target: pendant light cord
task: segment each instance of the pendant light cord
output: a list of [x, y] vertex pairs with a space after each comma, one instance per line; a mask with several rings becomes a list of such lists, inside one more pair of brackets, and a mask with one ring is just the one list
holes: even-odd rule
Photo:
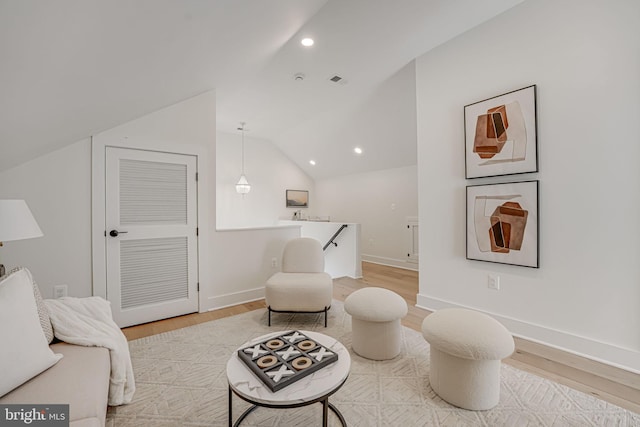
[[239, 128], [241, 131], [242, 138], [241, 139], [242, 143], [241, 144], [241, 155], [242, 153], [241, 162], [241, 174], [244, 175], [244, 130], [245, 122], [241, 122], [241, 127]]

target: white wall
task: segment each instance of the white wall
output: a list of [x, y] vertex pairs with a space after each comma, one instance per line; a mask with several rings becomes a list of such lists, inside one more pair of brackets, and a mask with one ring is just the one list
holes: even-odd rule
[[[211, 267], [214, 272], [212, 285], [204, 294], [206, 301], [203, 308], [207, 310], [216, 309], [240, 303], [264, 298], [264, 286], [269, 277], [280, 270], [282, 252], [287, 241], [300, 236], [300, 227], [296, 226], [287, 227], [237, 230], [216, 231], [216, 255], [211, 260]], [[277, 266], [272, 268], [271, 261], [275, 257], [278, 261]]]
[[[201, 284], [200, 311], [242, 302], [261, 294], [259, 290], [275, 269], [270, 267], [271, 257], [281, 257], [284, 242], [299, 235], [299, 227], [241, 231], [215, 232], [215, 93], [209, 92], [163, 109], [95, 135], [94, 141], [122, 146], [168, 149], [182, 146], [189, 152], [199, 152], [201, 156], [199, 190], [200, 202], [205, 204], [206, 216], [199, 218], [200, 236], [200, 251], [207, 250], [209, 256], [200, 263]], [[0, 198], [19, 198], [27, 201], [44, 234], [42, 238], [7, 243], [0, 250], [1, 259], [9, 269], [19, 264], [31, 269], [46, 298], [53, 298], [53, 285], [65, 283], [69, 286], [69, 295], [79, 297], [92, 295], [92, 147], [90, 139], [86, 139], [7, 171], [0, 173]]]
[[285, 189], [309, 190], [310, 208], [304, 211], [308, 214], [313, 211], [315, 204], [315, 190], [313, 180], [288, 158], [270, 141], [249, 137], [245, 131], [245, 174], [251, 186], [251, 191], [244, 196], [237, 193], [234, 188], [241, 174], [241, 133], [233, 134], [218, 132], [216, 144], [217, 157], [216, 172], [217, 229], [245, 227], [259, 227], [275, 225], [279, 219], [291, 218], [294, 210], [285, 207]]
[[[323, 246], [329, 242], [336, 232], [341, 231], [334, 241], [335, 244], [330, 244], [324, 251], [324, 271], [331, 275], [332, 279], [347, 276], [353, 278], [362, 278], [362, 258], [360, 250], [360, 224], [354, 223], [321, 222], [319, 221], [292, 221], [286, 220], [279, 223], [300, 227], [300, 237], [307, 237], [315, 239]], [[347, 225], [346, 228], [341, 229], [342, 225]]]
[[8, 269], [18, 266], [29, 267], [45, 298], [53, 298], [53, 286], [59, 284], [68, 284], [68, 294], [81, 297], [91, 295], [91, 198], [91, 145], [89, 139], [85, 139], [61, 149], [0, 173], [0, 199], [25, 199], [44, 234], [42, 238], [8, 242], [0, 250], [1, 260]]
[[[640, 169], [637, 164], [640, 154], [640, 29], [640, 2], [633, 0], [604, 2], [593, 0], [538, 0], [522, 4], [417, 59], [418, 160], [420, 189], [420, 292], [417, 303], [426, 307], [467, 306], [497, 315], [514, 333], [610, 363], [640, 371], [640, 246], [637, 241], [640, 236]], [[538, 84], [538, 133], [540, 173], [521, 176], [464, 180], [463, 105], [532, 84]], [[465, 185], [526, 179], [540, 179], [540, 270], [465, 260]], [[501, 291], [487, 289], [487, 275], [490, 271], [501, 275]]]
[[407, 217], [418, 217], [418, 182], [416, 165], [396, 168], [319, 180], [316, 183], [317, 201], [321, 216], [330, 216], [332, 222], [356, 222], [361, 224], [361, 235], [360, 248], [363, 260], [412, 269], [416, 268], [415, 264], [407, 261]]

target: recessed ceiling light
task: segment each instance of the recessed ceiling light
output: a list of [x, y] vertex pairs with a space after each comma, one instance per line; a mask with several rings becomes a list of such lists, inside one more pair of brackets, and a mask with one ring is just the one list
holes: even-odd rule
[[312, 165], [316, 165], [316, 164], [315, 160], [309, 160], [309, 163]]
[[358, 154], [362, 154], [363, 152], [363, 150], [359, 147], [355, 147], [354, 150], [355, 153]]
[[313, 46], [314, 42], [314, 40], [310, 38], [304, 38], [301, 40], [301, 44], [306, 47], [310, 47]]

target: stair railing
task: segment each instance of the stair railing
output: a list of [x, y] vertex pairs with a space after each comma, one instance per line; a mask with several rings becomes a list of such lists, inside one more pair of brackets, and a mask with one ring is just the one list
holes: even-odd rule
[[343, 229], [348, 227], [348, 225], [347, 224], [343, 224], [337, 231], [329, 240], [324, 246], [323, 248], [323, 252], [325, 250], [332, 244], [337, 247], [338, 246], [336, 242], [334, 241], [337, 237], [342, 231]]

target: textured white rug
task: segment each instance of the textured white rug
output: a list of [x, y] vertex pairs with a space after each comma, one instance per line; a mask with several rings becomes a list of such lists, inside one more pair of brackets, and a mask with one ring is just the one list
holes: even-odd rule
[[[633, 413], [580, 392], [503, 364], [500, 404], [490, 411], [468, 411], [451, 406], [435, 395], [429, 384], [429, 347], [420, 333], [403, 327], [403, 346], [401, 355], [391, 361], [373, 362], [351, 353], [352, 363], [351, 373], [346, 383], [330, 400], [343, 414], [349, 426], [405, 427], [414, 426], [592, 426], [596, 427], [613, 426], [625, 427], [640, 426], [640, 414]], [[342, 303], [334, 302], [329, 318], [329, 327], [324, 329], [321, 315], [297, 315], [273, 314], [271, 329], [267, 325], [266, 310], [259, 310], [133, 341], [130, 346], [137, 386], [133, 404], [108, 409], [107, 426], [141, 427], [146, 426], [228, 426], [228, 391], [225, 372], [227, 360], [236, 349], [249, 339], [271, 332], [296, 329], [313, 330], [338, 338], [349, 349], [351, 341], [350, 316], [345, 314]], [[257, 409], [243, 422], [242, 426], [313, 426], [321, 424], [321, 405], [316, 404], [296, 409]], [[238, 417], [249, 405], [234, 396], [234, 418]], [[337, 419], [330, 411], [330, 426], [340, 425]]]

